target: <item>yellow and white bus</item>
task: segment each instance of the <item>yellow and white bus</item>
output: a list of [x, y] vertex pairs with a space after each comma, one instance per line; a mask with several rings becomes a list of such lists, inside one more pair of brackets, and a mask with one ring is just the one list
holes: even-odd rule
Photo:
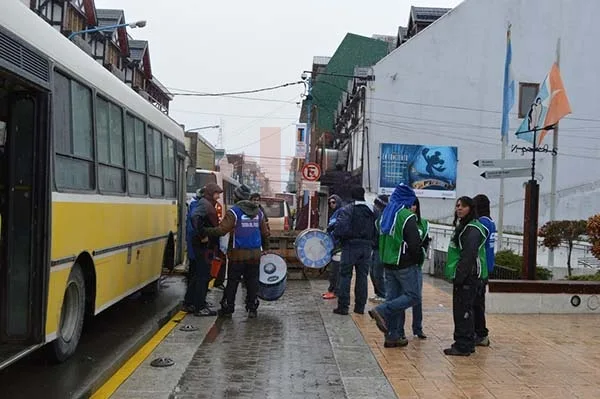
[[123, 298], [141, 289], [155, 291], [163, 268], [172, 268], [182, 255], [181, 236], [185, 206], [184, 132], [181, 126], [161, 112], [18, 1], [3, 1], [0, 21], [0, 369], [35, 349], [50, 342], [57, 361], [65, 360], [76, 350], [85, 318], [100, 313]]

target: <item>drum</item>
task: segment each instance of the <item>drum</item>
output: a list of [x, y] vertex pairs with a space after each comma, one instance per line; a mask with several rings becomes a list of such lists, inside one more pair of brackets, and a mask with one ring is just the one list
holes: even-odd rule
[[298, 235], [295, 241], [296, 254], [298, 259], [305, 267], [314, 268], [322, 268], [331, 262], [331, 254], [334, 247], [334, 243], [331, 237], [324, 231], [317, 229], [307, 229]]
[[285, 261], [281, 256], [274, 254], [267, 254], [262, 256], [259, 268], [259, 282], [258, 297], [266, 301], [274, 301], [280, 298], [285, 291], [287, 279], [287, 266]]

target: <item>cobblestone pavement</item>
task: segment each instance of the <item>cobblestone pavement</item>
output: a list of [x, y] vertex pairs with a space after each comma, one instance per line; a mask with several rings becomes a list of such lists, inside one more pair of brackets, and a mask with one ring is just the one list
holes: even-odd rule
[[[275, 398], [279, 399], [342, 398], [391, 398], [396, 397], [351, 317], [334, 315], [331, 306], [320, 299], [320, 293], [327, 282], [289, 281], [284, 297], [274, 302], [261, 302], [256, 319], [247, 319], [243, 304], [239, 303], [232, 319], [219, 319], [194, 356], [174, 391], [173, 397], [179, 399], [202, 398]], [[243, 296], [239, 292], [238, 301]]]
[[[451, 296], [443, 285], [449, 285], [438, 280], [425, 277], [423, 290], [424, 300], [424, 330], [429, 339], [423, 341], [409, 337], [409, 346], [402, 348], [383, 348], [383, 337], [368, 316], [352, 315], [398, 396], [402, 398], [545, 398], [600, 398], [600, 315], [526, 315], [492, 314], [487, 316], [491, 346], [486, 348], [478, 347], [476, 354], [466, 358], [446, 357], [441, 351], [452, 343], [453, 324], [451, 310]], [[410, 334], [411, 312], [407, 311], [406, 330]]]

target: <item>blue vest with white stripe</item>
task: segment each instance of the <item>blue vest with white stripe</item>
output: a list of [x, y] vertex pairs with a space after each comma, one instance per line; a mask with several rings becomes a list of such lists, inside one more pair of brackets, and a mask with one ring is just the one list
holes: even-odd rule
[[233, 237], [233, 248], [238, 249], [259, 249], [262, 247], [262, 243], [260, 226], [262, 221], [263, 215], [261, 211], [254, 217], [251, 217], [245, 214], [239, 207], [234, 205], [230, 210], [236, 215], [236, 224]]

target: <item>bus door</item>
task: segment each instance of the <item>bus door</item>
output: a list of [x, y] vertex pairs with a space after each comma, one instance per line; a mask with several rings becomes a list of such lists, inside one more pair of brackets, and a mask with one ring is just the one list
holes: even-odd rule
[[0, 51], [0, 369], [11, 363], [43, 343], [45, 339], [45, 320], [47, 281], [49, 272], [48, 243], [48, 216], [50, 193], [48, 174], [49, 170], [50, 136], [48, 127], [49, 101], [48, 92], [12, 71], [18, 68], [5, 68], [4, 55]]

